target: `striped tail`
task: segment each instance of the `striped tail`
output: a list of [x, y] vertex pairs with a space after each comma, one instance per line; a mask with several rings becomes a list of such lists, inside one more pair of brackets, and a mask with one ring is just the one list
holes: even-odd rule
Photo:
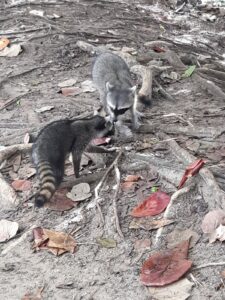
[[40, 179], [40, 190], [37, 194], [35, 198], [35, 205], [36, 207], [40, 207], [44, 206], [44, 204], [50, 200], [54, 193], [56, 189], [56, 179], [50, 163], [46, 161], [43, 161], [38, 164], [37, 168]]

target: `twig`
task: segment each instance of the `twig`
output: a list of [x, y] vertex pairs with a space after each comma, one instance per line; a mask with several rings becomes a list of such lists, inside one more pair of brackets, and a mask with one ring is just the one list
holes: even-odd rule
[[[122, 149], [120, 151], [113, 162], [112, 163], [108, 168], [104, 174], [102, 178], [96, 187], [94, 191], [95, 195], [94, 204], [94, 206], [97, 206], [103, 225], [104, 223], [104, 219], [102, 214], [101, 209], [98, 203], [99, 198], [99, 191], [101, 187], [106, 179], [109, 173], [113, 168], [114, 166], [118, 161], [123, 152]], [[91, 205], [90, 206], [91, 208]]]
[[31, 150], [32, 144], [17, 144], [15, 145], [9, 146], [1, 150], [0, 151], [0, 164], [5, 160], [7, 159], [14, 154], [19, 151], [25, 153]]
[[174, 102], [176, 100], [162, 87], [156, 79], [154, 79], [154, 83], [156, 84], [159, 89], [159, 90], [164, 97], [170, 101]]
[[121, 179], [120, 172], [118, 166], [118, 160], [114, 166], [115, 173], [116, 177], [116, 191], [113, 200], [113, 204], [115, 219], [116, 227], [117, 231], [120, 236], [120, 237], [124, 239], [124, 236], [122, 232], [120, 227], [118, 215], [117, 210], [117, 198], [120, 187], [120, 177]]
[[[0, 107], [0, 111], [6, 108], [10, 105], [14, 103], [25, 96], [32, 94], [32, 92], [28, 92], [26, 93], [25, 93], [21, 95], [15, 97], [11, 99], [10, 99], [7, 101]], [[1, 82], [0, 84], [1, 86]]]
[[[171, 197], [169, 204], [166, 209], [163, 216], [163, 219], [167, 219], [169, 216], [171, 209], [172, 206], [174, 202], [179, 196], [189, 192], [194, 185], [193, 184], [189, 184], [191, 185], [185, 187], [181, 189], [176, 191]], [[161, 237], [163, 233], [164, 227], [162, 227], [158, 229], [155, 237], [154, 245], [157, 247]]]
[[192, 271], [199, 270], [197, 269], [205, 268], [213, 266], [221, 266], [225, 265], [225, 262], [215, 262], [213, 263], [203, 264], [199, 266], [193, 268]]

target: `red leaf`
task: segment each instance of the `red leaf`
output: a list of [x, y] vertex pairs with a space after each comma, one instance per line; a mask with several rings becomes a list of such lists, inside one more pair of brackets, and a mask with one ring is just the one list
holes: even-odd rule
[[12, 187], [17, 191], [26, 191], [31, 189], [31, 182], [27, 180], [16, 180], [12, 182]]
[[124, 178], [124, 182], [121, 185], [121, 187], [123, 190], [130, 189], [138, 180], [142, 178], [140, 175], [127, 175], [125, 179]]
[[166, 52], [163, 48], [156, 46], [155, 47], [154, 45], [153, 50], [158, 53], [165, 52]]
[[186, 273], [191, 267], [192, 261], [185, 259], [187, 258], [189, 243], [189, 239], [179, 244], [173, 249], [160, 252], [156, 253], [144, 262], [142, 268], [140, 277], [141, 281], [144, 285], [151, 286], [163, 286], [171, 283], [176, 281]]
[[97, 146], [99, 145], [110, 144], [108, 143], [112, 140], [111, 139], [110, 137], [103, 137], [101, 138], [96, 138], [91, 141], [92, 144]]
[[61, 189], [57, 191], [56, 191], [52, 198], [49, 202], [46, 203], [45, 207], [47, 207], [51, 210], [58, 211], [63, 211], [70, 210], [70, 209], [75, 207], [77, 204], [66, 196], [67, 191], [68, 193], [67, 189]]
[[205, 163], [202, 159], [198, 159], [200, 160], [197, 160], [191, 164], [187, 167], [183, 176], [179, 184], [178, 189], [182, 188], [184, 184], [188, 178], [193, 176], [197, 174], [200, 169], [202, 168]]
[[62, 89], [58, 92], [61, 93], [65, 96], [73, 96], [78, 95], [83, 91], [78, 87], [67, 87], [63, 88], [60, 88]]
[[139, 205], [132, 210], [131, 215], [134, 217], [142, 217], [158, 215], [159, 214], [166, 208], [170, 201], [170, 197], [165, 193], [160, 191], [158, 191], [152, 194]]

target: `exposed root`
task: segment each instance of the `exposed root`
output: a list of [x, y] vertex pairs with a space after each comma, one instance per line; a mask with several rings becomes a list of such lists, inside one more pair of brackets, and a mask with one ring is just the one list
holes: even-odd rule
[[114, 166], [116, 181], [116, 189], [115, 194], [113, 198], [113, 202], [114, 214], [116, 226], [117, 231], [120, 237], [124, 239], [124, 236], [122, 232], [120, 227], [118, 215], [117, 210], [117, 200], [118, 194], [120, 187], [120, 172], [118, 166], [118, 160]]

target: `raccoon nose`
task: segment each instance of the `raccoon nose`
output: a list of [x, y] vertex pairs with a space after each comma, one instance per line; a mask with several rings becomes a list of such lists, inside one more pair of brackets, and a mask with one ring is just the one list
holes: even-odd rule
[[118, 120], [118, 116], [114, 115], [113, 120], [113, 122], [117, 122]]

